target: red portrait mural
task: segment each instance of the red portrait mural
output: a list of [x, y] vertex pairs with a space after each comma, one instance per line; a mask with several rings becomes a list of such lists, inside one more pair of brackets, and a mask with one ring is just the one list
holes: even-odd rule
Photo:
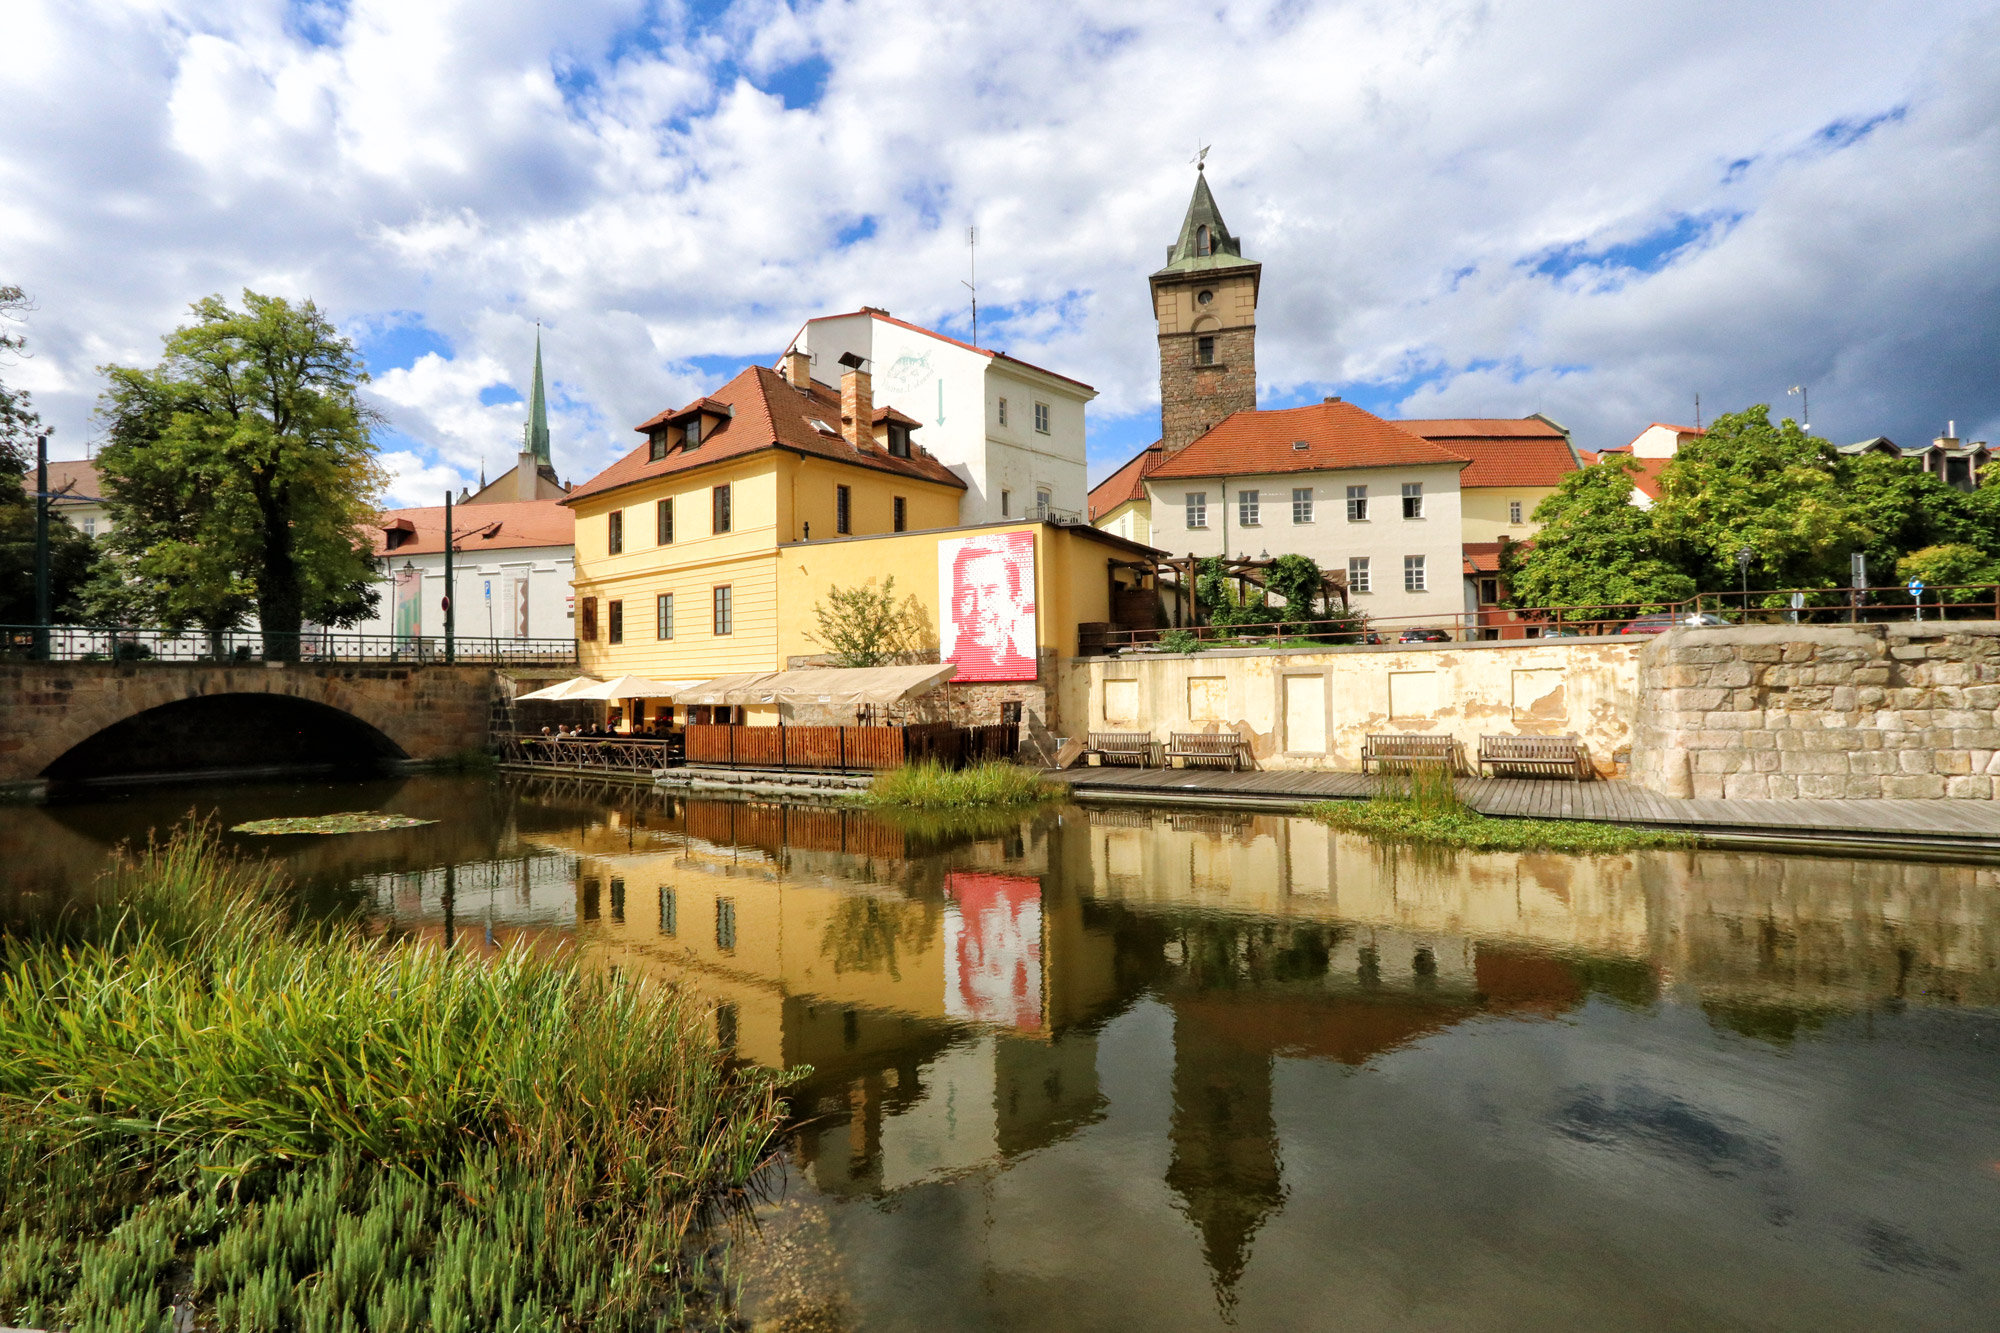
[[942, 659], [957, 665], [956, 682], [1031, 681], [1037, 677], [1036, 647], [1035, 533], [1031, 530], [940, 541], [939, 546], [940, 605], [944, 610], [942, 630]]
[[946, 1012], [956, 1018], [1024, 1031], [1039, 1030], [1042, 1025], [1042, 932], [1041, 887], [1036, 878], [988, 873], [952, 871], [946, 879]]

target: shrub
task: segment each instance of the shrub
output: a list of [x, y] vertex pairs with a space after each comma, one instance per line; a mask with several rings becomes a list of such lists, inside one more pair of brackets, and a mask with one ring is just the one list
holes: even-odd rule
[[1014, 763], [989, 761], [954, 771], [933, 763], [906, 766], [879, 774], [861, 799], [868, 804], [922, 810], [946, 810], [1026, 806], [1057, 798], [1061, 793], [1061, 787], [1044, 779], [1036, 770]]

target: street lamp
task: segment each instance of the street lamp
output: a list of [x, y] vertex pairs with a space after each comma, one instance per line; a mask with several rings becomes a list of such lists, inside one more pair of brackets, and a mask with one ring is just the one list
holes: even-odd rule
[[1809, 398], [1806, 385], [1795, 385], [1787, 390], [1787, 396], [1796, 395], [1801, 397], [1802, 416], [1804, 419], [1801, 424], [1802, 430], [1810, 432], [1810, 421]]
[[1747, 594], [1747, 573], [1753, 557], [1753, 551], [1746, 545], [1739, 550], [1736, 557], [1741, 583], [1743, 608], [1746, 622], [1748, 609]]

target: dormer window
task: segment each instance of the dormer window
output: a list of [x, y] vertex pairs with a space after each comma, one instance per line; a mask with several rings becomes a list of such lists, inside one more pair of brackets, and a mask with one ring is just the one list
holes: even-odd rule
[[699, 447], [702, 436], [702, 417], [697, 414], [688, 420], [684, 428], [684, 449], [693, 450]]
[[908, 428], [900, 423], [890, 422], [887, 429], [888, 451], [893, 457], [910, 458], [910, 438]]
[[649, 461], [656, 462], [665, 458], [668, 450], [668, 432], [663, 427], [649, 434]]
[[1209, 229], [1204, 225], [1197, 227], [1196, 238], [1196, 255], [1202, 257], [1211, 255], [1212, 247]]

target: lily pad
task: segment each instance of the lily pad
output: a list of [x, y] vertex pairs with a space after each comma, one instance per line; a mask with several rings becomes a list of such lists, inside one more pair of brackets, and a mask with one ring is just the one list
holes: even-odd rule
[[232, 826], [231, 832], [260, 835], [309, 834], [330, 835], [395, 830], [431, 824], [438, 821], [386, 813], [365, 811], [339, 813], [317, 816], [278, 818], [252, 821]]

